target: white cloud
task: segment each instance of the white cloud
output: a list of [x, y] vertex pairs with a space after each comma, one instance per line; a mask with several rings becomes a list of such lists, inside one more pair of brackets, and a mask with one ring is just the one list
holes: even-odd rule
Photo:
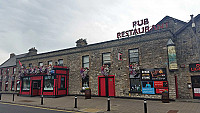
[[127, 0], [61, 0], [2, 0], [0, 8], [0, 46], [1, 50], [0, 53], [1, 55], [0, 64], [8, 58], [9, 54], [13, 52], [17, 54], [28, 52], [28, 49], [32, 47], [36, 47], [39, 52], [43, 52], [61, 49], [65, 48], [74, 47], [77, 39], [82, 38], [86, 38], [89, 44], [94, 43], [110, 40], [116, 39], [116, 33], [125, 30], [132, 29], [132, 21], [139, 20], [145, 18], [149, 18], [151, 24], [155, 24], [159, 21], [165, 16], [168, 15], [181, 20], [186, 21], [190, 20], [190, 14], [194, 14], [195, 16], [199, 13], [199, 9], [198, 5], [200, 1], [194, 0], [193, 1], [179, 0], [174, 1], [174, 0], [163, 1], [157, 0], [138, 0], [140, 1]]

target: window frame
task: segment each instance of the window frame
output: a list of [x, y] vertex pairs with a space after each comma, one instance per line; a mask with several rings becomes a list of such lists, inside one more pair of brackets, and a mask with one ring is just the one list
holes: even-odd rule
[[5, 91], [8, 91], [8, 81], [5, 81]]
[[[111, 52], [105, 52], [107, 53], [102, 53], [102, 65], [109, 65], [110, 68], [111, 64]], [[105, 60], [104, 58], [105, 57], [103, 56], [107, 54], [109, 54], [110, 58], [109, 56], [109, 60]], [[107, 63], [103, 63], [106, 61], [110, 61]]]
[[51, 61], [51, 67], [53, 64], [52, 60], [51, 60], [47, 62], [49, 67], [50, 63]]
[[[44, 76], [44, 80], [43, 84], [44, 82], [43, 88], [44, 86], [43, 91], [46, 92], [52, 91], [50, 92], [54, 91], [54, 86], [55, 83], [54, 82], [55, 76], [47, 75], [48, 76]], [[46, 84], [45, 86], [45, 84], [47, 81], [48, 80], [52, 83], [52, 87], [53, 89], [45, 89]], [[47, 78], [45, 77], [50, 77], [50, 79], [45, 79]]]
[[12, 91], [16, 90], [14, 88], [14, 81], [11, 81], [11, 91]]
[[[58, 62], [58, 66], [63, 66], [64, 62], [64, 60], [63, 59], [59, 59]], [[62, 64], [59, 62], [62, 61]]]
[[[128, 51], [129, 63], [129, 64], [133, 63], [137, 63], [139, 66], [139, 49], [137, 48], [133, 48], [135, 49], [129, 49]], [[130, 52], [132, 50], [137, 50], [137, 52], [134, 52], [131, 54], [136, 53], [137, 53], [137, 57], [131, 57]], [[137, 58], [138, 60], [138, 62], [131, 62], [131, 58]]]
[[[30, 91], [30, 77], [23, 77], [22, 80], [22, 91], [28, 91], [26, 92]], [[29, 89], [25, 90], [24, 89], [24, 81], [25, 83], [24, 78], [28, 78], [27, 81], [29, 81]]]
[[[38, 65], [40, 67], [44, 66], [43, 62], [39, 62]], [[41, 64], [42, 64], [42, 65], [41, 66]]]
[[[88, 68], [87, 66], [88, 70], [90, 66], [89, 64], [90, 62], [89, 55], [84, 55], [86, 56], [82, 56], [82, 67], [85, 68], [86, 68], [84, 64], [88, 64]], [[85, 58], [88, 57], [88, 62], [85, 62], [84, 59]]]
[[[16, 83], [16, 91], [19, 91], [20, 91], [20, 80], [17, 80]], [[19, 84], [19, 90], [18, 90], [18, 86]], [[18, 83], [18, 82], [19, 82], [19, 83]]]
[[[58, 89], [66, 89], [66, 84], [65, 86], [66, 81], [65, 83], [66, 80], [66, 77], [60, 77], [60, 88]], [[64, 86], [63, 84], [64, 87], [61, 87], [64, 82]], [[62, 81], [62, 78], [64, 78], [64, 81]]]

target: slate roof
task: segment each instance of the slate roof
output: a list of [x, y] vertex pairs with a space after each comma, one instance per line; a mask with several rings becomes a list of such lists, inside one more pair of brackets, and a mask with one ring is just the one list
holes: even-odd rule
[[1, 63], [0, 68], [2, 68], [14, 66], [16, 65], [16, 59], [19, 58], [24, 57], [28, 54], [26, 53], [24, 54], [16, 55], [11, 58], [10, 58], [2, 64]]

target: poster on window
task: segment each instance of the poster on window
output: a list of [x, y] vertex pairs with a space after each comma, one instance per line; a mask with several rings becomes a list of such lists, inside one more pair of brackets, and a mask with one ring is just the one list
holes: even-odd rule
[[154, 88], [168, 88], [168, 81], [154, 81]]
[[156, 94], [162, 94], [162, 92], [167, 91], [168, 91], [168, 88], [164, 88], [160, 89], [156, 89]]
[[166, 81], [167, 79], [166, 72], [166, 68], [156, 68], [151, 71], [152, 80], [155, 81]]
[[151, 80], [151, 76], [150, 72], [152, 72], [148, 69], [141, 69], [141, 80], [143, 81], [147, 81]]
[[143, 81], [142, 84], [142, 93], [145, 94], [155, 94], [154, 85], [153, 81]]
[[194, 96], [196, 97], [200, 97], [200, 88], [194, 88]]

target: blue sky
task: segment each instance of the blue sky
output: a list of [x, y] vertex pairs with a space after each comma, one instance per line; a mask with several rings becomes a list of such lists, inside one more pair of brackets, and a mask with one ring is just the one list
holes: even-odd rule
[[117, 33], [126, 30], [132, 29], [132, 22], [146, 18], [148, 18], [151, 25], [155, 24], [167, 15], [181, 20], [187, 22], [190, 20], [190, 15], [194, 14], [195, 17], [199, 12], [200, 6], [199, 8], [200, 0], [185, 1], [187, 0], [146, 0], [0, 0], [0, 60], [0, 65], [9, 58], [10, 53], [20, 54], [28, 52], [28, 48], [29, 49], [35, 46], [39, 53], [74, 47], [76, 40], [82, 38], [87, 40], [88, 44], [91, 44], [116, 39]]

